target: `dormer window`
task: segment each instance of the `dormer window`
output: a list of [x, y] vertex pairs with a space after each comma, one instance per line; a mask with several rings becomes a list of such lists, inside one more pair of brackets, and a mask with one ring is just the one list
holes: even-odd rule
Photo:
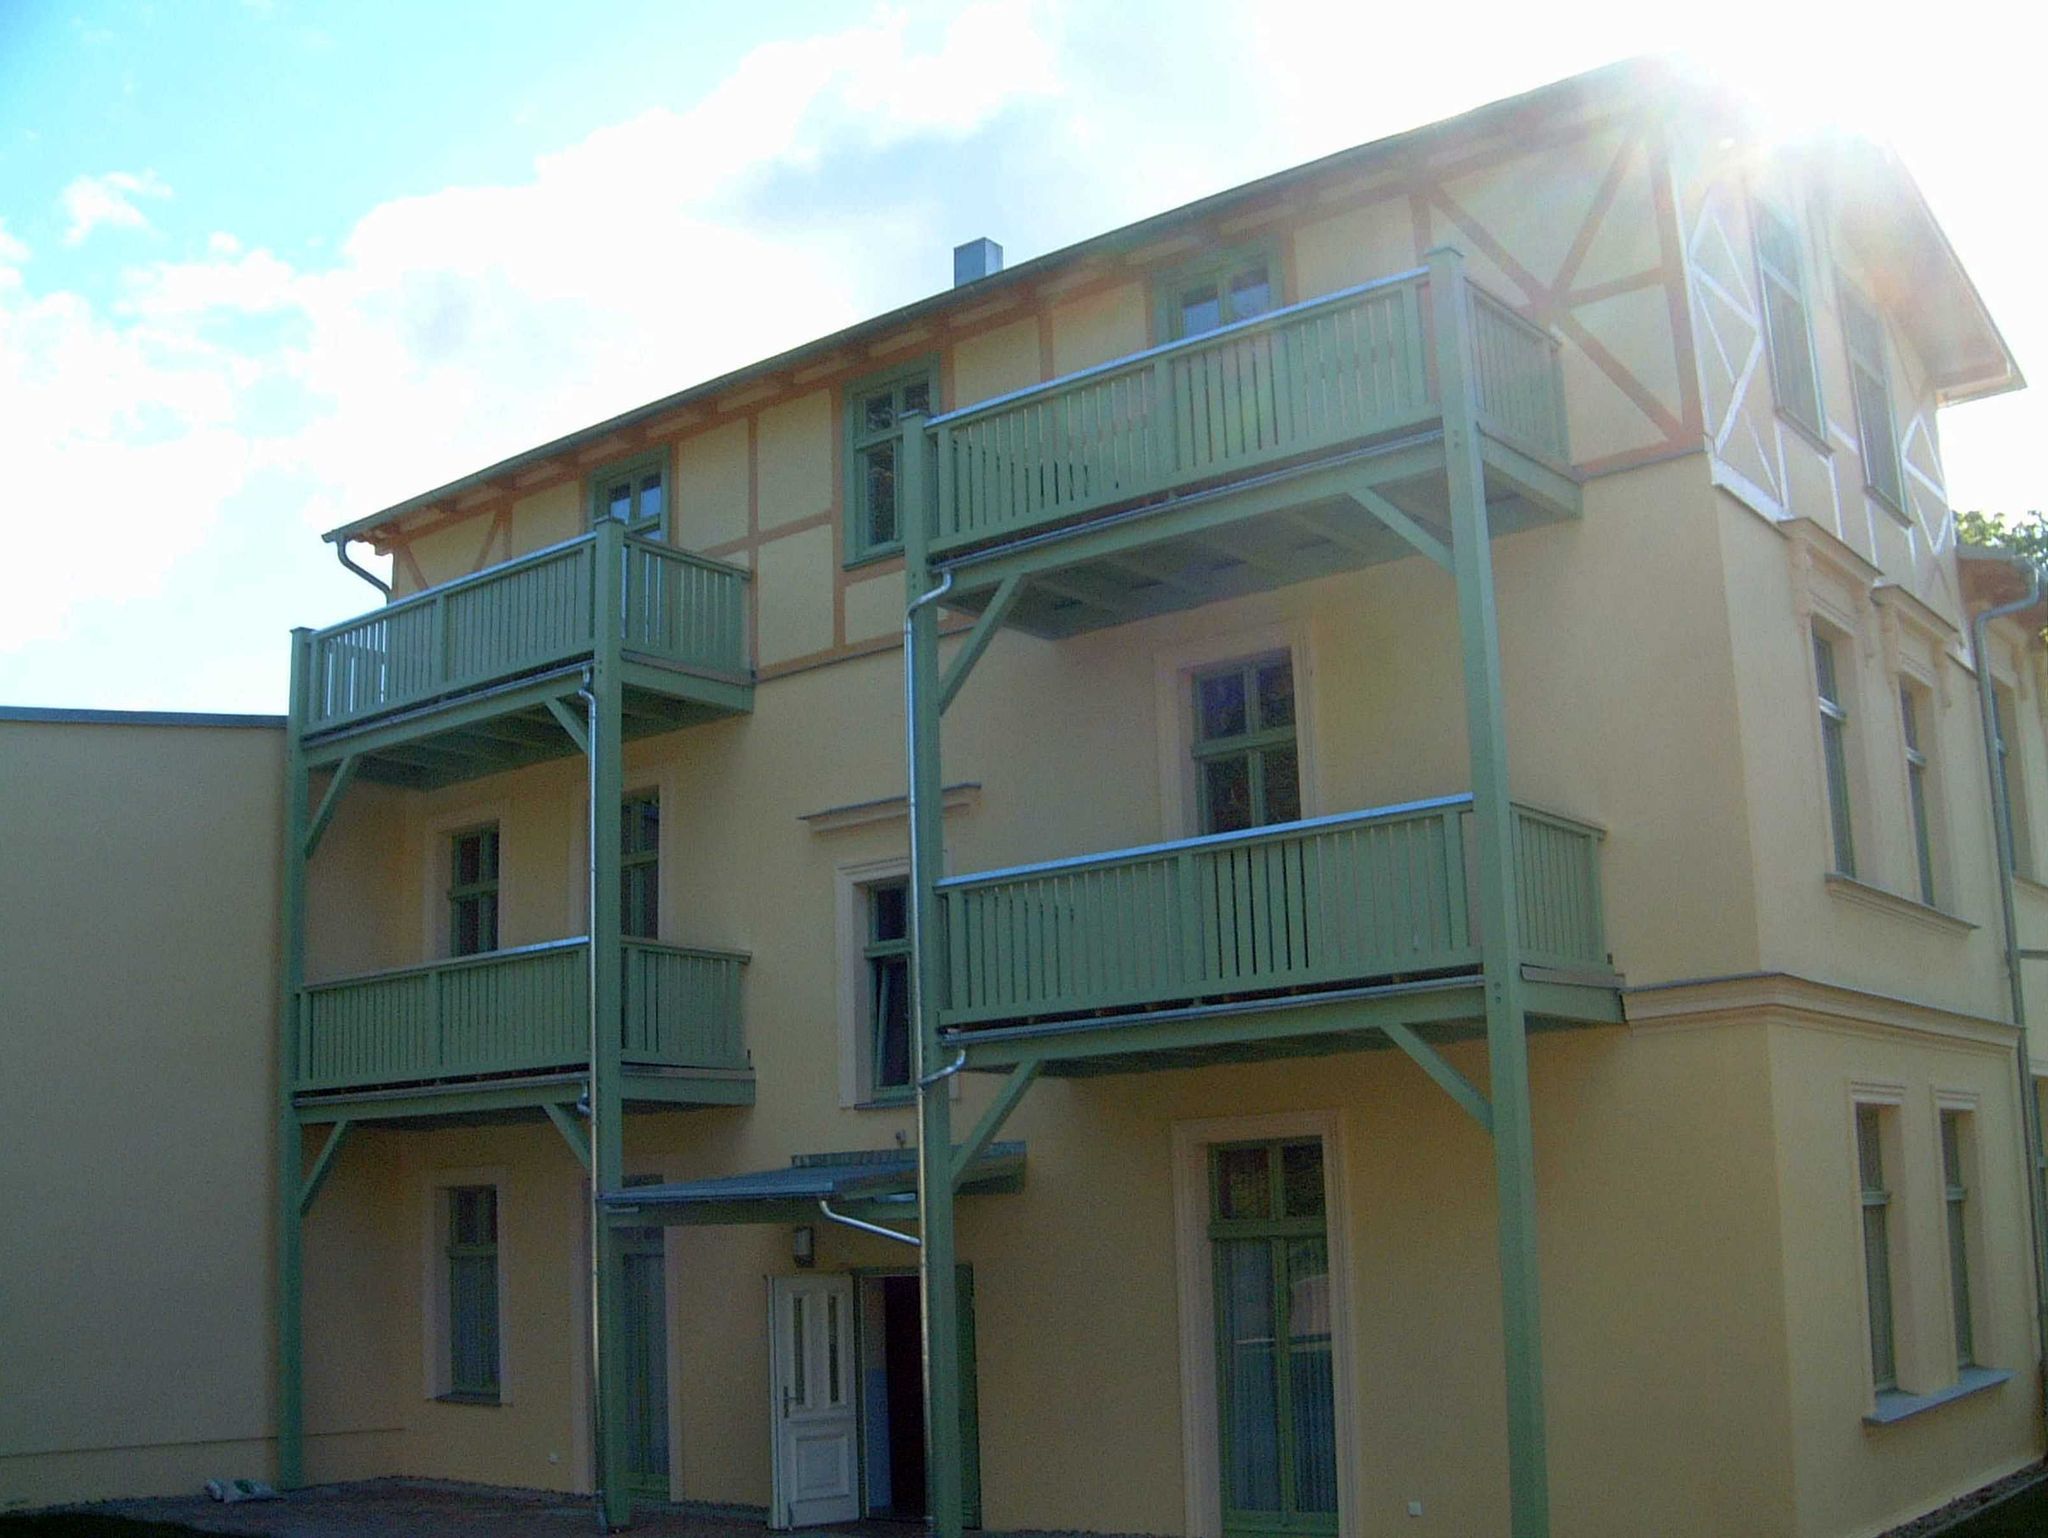
[[607, 518], [622, 522], [631, 533], [659, 537], [665, 533], [667, 506], [667, 454], [662, 450], [606, 465], [591, 478], [591, 525]]

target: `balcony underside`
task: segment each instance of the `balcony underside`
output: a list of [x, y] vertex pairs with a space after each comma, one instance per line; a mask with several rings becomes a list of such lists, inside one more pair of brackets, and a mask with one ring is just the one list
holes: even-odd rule
[[[1180, 1069], [1381, 1049], [1391, 1046], [1388, 1028], [1407, 1028], [1433, 1046], [1485, 1035], [1483, 986], [1476, 972], [1457, 975], [1103, 1016], [949, 1031], [942, 1038], [949, 1051], [964, 1052], [967, 1071], [1001, 1072], [1035, 1058], [1047, 1075], [1074, 1077]], [[1538, 1032], [1621, 1024], [1619, 978], [1583, 977], [1524, 967], [1529, 1031]]]
[[[580, 1067], [569, 1064], [558, 1069], [494, 1077], [303, 1093], [294, 1098], [298, 1117], [305, 1124], [375, 1122], [387, 1128], [424, 1131], [452, 1127], [547, 1121], [546, 1106], [570, 1106], [582, 1097], [587, 1073]], [[753, 1105], [756, 1096], [752, 1071], [686, 1070], [628, 1064], [625, 1069], [624, 1096], [628, 1111], [645, 1112]]]
[[[578, 661], [305, 739], [308, 767], [327, 767], [354, 756], [364, 780], [419, 789], [444, 786], [582, 752], [549, 707], [549, 701], [568, 701], [579, 720], [582, 706], [573, 700], [587, 664]], [[623, 735], [629, 739], [659, 734], [751, 711], [753, 684], [700, 674], [629, 656], [623, 662]]]
[[[1169, 495], [1104, 511], [1009, 543], [941, 559], [956, 581], [950, 608], [979, 614], [1006, 578], [1021, 579], [1004, 624], [1041, 637], [1058, 638], [1414, 556], [1419, 545], [1373, 503], [1446, 551], [1450, 542], [1450, 513], [1440, 432], [1388, 441], [1358, 443], [1302, 463], [1181, 489]], [[1579, 483], [1549, 462], [1481, 433], [1488, 521], [1496, 536], [1579, 516]]]

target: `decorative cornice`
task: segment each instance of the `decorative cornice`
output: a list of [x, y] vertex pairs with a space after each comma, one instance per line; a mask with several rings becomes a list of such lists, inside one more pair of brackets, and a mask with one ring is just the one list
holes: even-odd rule
[[[813, 833], [822, 834], [881, 823], [904, 820], [907, 815], [907, 797], [900, 795], [831, 807], [798, 815]], [[944, 812], [967, 811], [979, 806], [982, 788], [980, 782], [961, 782], [943, 787], [942, 805]]]
[[1746, 1023], [1780, 1023], [1968, 1045], [1981, 1050], [2011, 1051], [2019, 1029], [2006, 1022], [1781, 972], [1761, 972], [1649, 985], [1623, 991], [1623, 1008], [1630, 1030], [1678, 1029]]

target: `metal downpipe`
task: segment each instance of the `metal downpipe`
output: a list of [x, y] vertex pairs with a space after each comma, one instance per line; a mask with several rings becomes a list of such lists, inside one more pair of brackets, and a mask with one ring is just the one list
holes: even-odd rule
[[393, 589], [391, 585], [351, 559], [347, 552], [348, 540], [337, 540], [334, 545], [338, 559], [341, 565], [376, 588], [388, 599], [393, 596]]
[[[587, 1380], [593, 1496], [599, 1532], [611, 1532], [606, 1510], [603, 1392], [603, 1312], [599, 1305], [602, 1262], [602, 1211], [597, 1168], [599, 1097], [600, 1025], [598, 1005], [600, 950], [595, 932], [588, 935], [587, 1012], [589, 1019], [589, 1070], [584, 1098], [591, 1158], [586, 1180], [588, 1244], [587, 1292], [589, 1317]], [[587, 796], [586, 833], [586, 874], [587, 914], [595, 916], [598, 902], [597, 809], [598, 805], [597, 738], [599, 708], [588, 668], [577, 693], [585, 708], [589, 742], [586, 751]]]
[[1988, 633], [1991, 622], [2033, 608], [2041, 599], [2044, 585], [2041, 567], [2028, 562], [2029, 590], [2025, 596], [1985, 610], [1972, 617], [1971, 630], [1982, 738], [1986, 757], [1992, 811], [2002, 930], [2012, 1021], [2018, 1029], [2015, 1055], [2023, 1149], [2036, 1302], [2037, 1368], [2044, 1411], [2048, 1411], [2048, 1256], [2044, 1256], [2042, 1141], [2038, 1099], [2031, 1071], [2024, 996], [2023, 957], [2017, 926], [2014, 886], [2013, 830], [2010, 823], [2005, 766], [1999, 747], [1996, 704], [1989, 657]]

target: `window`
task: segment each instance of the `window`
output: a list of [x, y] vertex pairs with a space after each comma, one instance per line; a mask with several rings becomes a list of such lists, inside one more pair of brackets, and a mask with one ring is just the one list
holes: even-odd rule
[[659, 897], [659, 796], [652, 791], [628, 796], [623, 803], [621, 819], [621, 886], [620, 933], [627, 938], [653, 940], [658, 937]]
[[1195, 336], [1269, 312], [1278, 304], [1277, 266], [1266, 252], [1239, 252], [1221, 255], [1178, 270], [1159, 284], [1156, 301], [1159, 339], [1164, 342]]
[[448, 1359], [447, 1397], [495, 1402], [500, 1394], [500, 1363], [497, 1228], [497, 1190], [491, 1186], [454, 1187], [446, 1192], [448, 1217], [446, 1290]]
[[1975, 1353], [1969, 1277], [1967, 1221], [1968, 1192], [1964, 1166], [1965, 1111], [1943, 1110], [1940, 1116], [1949, 1272], [1957, 1366], [1975, 1366]]
[[934, 402], [933, 370], [928, 363], [853, 387], [848, 393], [849, 457], [847, 560], [853, 563], [893, 553], [901, 549], [901, 516], [897, 483], [901, 419], [908, 413], [931, 413]]
[[1842, 315], [1858, 423], [1859, 438], [1867, 487], [1895, 511], [1903, 514], [1906, 508], [1885, 357], [1885, 332], [1878, 314], [1845, 285], [1840, 285]]
[[451, 953], [459, 957], [497, 950], [499, 942], [499, 832], [496, 823], [454, 834], [450, 842], [449, 931]]
[[2017, 718], [2010, 691], [2001, 685], [1993, 685], [1994, 744], [2002, 790], [2007, 834], [2006, 848], [2011, 866], [2016, 874], [2032, 879], [2033, 871], [2030, 831], [2027, 824], [2023, 764], [2010, 726]]
[[1275, 1530], [1335, 1533], [1337, 1510], [1330, 1263], [1325, 1221], [1323, 1146], [1318, 1138], [1219, 1146], [1211, 1151], [1210, 1237], [1215, 1284], [1222, 1500], [1226, 1532]]
[[1890, 1194], [1885, 1185], [1883, 1158], [1884, 1106], [1858, 1103], [1855, 1110], [1857, 1155], [1861, 1190], [1862, 1231], [1873, 1384], [1880, 1393], [1897, 1387], [1889, 1231]]
[[1824, 771], [1830, 817], [1833, 870], [1850, 878], [1856, 874], [1851, 816], [1848, 744], [1849, 715], [1844, 704], [1837, 666], [1835, 642], [1816, 629], [1812, 637], [1820, 719]]
[[911, 1090], [910, 946], [908, 928], [909, 883], [906, 878], [874, 882], [862, 889], [867, 921], [864, 966], [863, 1022], [867, 1036], [868, 1081], [865, 1087], [871, 1101], [905, 1098]]
[[660, 535], [665, 529], [667, 494], [666, 454], [659, 451], [603, 467], [591, 479], [591, 521], [593, 525], [609, 517], [625, 524], [631, 533]]
[[1929, 808], [1930, 766], [1922, 741], [1920, 725], [1920, 702], [1911, 686], [1901, 685], [1900, 703], [1909, 797], [1909, 804], [1920, 900], [1931, 907], [1936, 904], [1934, 845]]
[[1756, 247], [1762, 286], [1764, 316], [1775, 398], [1780, 411], [1824, 443], [1818, 380], [1797, 225], [1773, 209], [1760, 203], [1753, 205]]
[[1295, 700], [1291, 658], [1284, 653], [1197, 672], [1194, 678], [1194, 748], [1201, 833], [1219, 833], [1299, 820], [1301, 814]]

